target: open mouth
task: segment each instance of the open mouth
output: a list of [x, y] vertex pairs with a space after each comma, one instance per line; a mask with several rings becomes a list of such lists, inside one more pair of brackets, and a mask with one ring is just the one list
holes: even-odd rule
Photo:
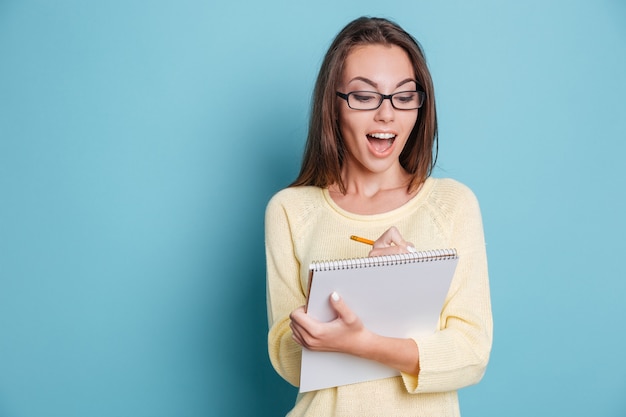
[[368, 140], [376, 152], [382, 153], [386, 151], [391, 148], [396, 137], [396, 135], [391, 133], [372, 133], [367, 135]]

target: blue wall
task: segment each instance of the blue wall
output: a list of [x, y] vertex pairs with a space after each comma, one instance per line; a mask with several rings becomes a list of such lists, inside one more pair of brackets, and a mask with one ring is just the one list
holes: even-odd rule
[[626, 150], [626, 5], [620, 0], [499, 2], [345, 1], [322, 0], [301, 6], [289, 1], [248, 2], [156, 1], [0, 0], [0, 417], [277, 416], [288, 410], [296, 391], [275, 375], [267, 359], [264, 274], [263, 211], [268, 198], [295, 176], [303, 146], [310, 94], [323, 53], [336, 32], [352, 18], [366, 14], [393, 17], [423, 43], [434, 76], [440, 115], [440, 160], [436, 175], [455, 177], [472, 187], [481, 201], [487, 237], [496, 331], [491, 365], [482, 383], [461, 392], [463, 416], [626, 416], [626, 314], [625, 219], [623, 155]]

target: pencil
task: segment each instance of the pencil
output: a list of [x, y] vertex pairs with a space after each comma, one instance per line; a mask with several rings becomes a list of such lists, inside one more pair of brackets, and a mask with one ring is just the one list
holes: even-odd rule
[[374, 245], [374, 241], [361, 237], [353, 235], [352, 236], [351, 234], [350, 239], [366, 244], [370, 245]]

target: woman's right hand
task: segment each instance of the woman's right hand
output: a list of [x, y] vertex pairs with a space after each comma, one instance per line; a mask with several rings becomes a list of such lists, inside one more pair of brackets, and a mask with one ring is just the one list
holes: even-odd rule
[[329, 298], [329, 302], [336, 314], [336, 318], [329, 322], [321, 322], [306, 314], [304, 306], [298, 308], [290, 314], [290, 325], [293, 335], [293, 339], [300, 345], [308, 349], [316, 351], [342, 352], [355, 355], [359, 355], [369, 343], [372, 334], [365, 328], [357, 315], [348, 307], [338, 293], [333, 293]]
[[300, 307], [292, 312], [290, 316], [291, 321], [292, 337], [297, 343], [305, 348], [316, 351], [341, 352], [376, 361], [385, 365], [416, 376], [419, 372], [419, 349], [414, 339], [385, 337], [372, 332], [365, 327], [359, 317], [351, 310], [337, 293], [333, 293], [329, 298], [330, 304], [338, 316], [330, 322], [320, 322], [306, 314], [304, 307]]

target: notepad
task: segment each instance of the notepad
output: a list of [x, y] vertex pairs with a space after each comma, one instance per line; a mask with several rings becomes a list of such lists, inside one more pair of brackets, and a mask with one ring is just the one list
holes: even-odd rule
[[[334, 290], [342, 297], [347, 306], [357, 314], [368, 329], [383, 336], [406, 338], [431, 334], [437, 330], [440, 314], [458, 262], [456, 249], [443, 249], [398, 255], [314, 262], [309, 267], [309, 292], [306, 309], [313, 318], [325, 322], [331, 321], [337, 317], [329, 302], [330, 296]], [[342, 353], [330, 352], [316, 352], [303, 348], [302, 353], [300, 392], [304, 392], [397, 376], [400, 372], [377, 362]]]

